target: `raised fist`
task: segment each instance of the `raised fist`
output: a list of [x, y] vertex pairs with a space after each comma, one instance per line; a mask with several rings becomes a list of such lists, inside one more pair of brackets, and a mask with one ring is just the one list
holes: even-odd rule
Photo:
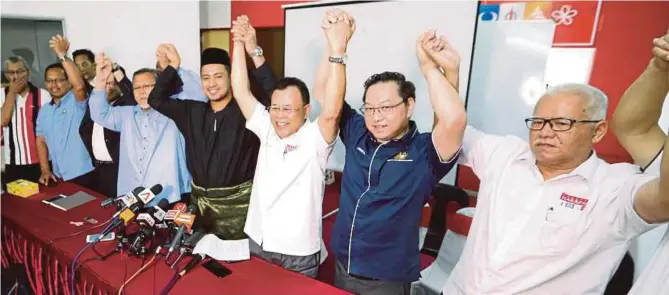
[[427, 70], [438, 67], [434, 61], [433, 61], [423, 45], [425, 43], [433, 44], [437, 40], [436, 36], [436, 32], [431, 30], [423, 33], [420, 35], [416, 43], [416, 52], [419, 64], [420, 69], [424, 72]]
[[258, 46], [257, 43], [256, 32], [254, 28], [250, 23], [249, 19], [246, 15], [238, 16], [236, 20], [232, 22], [233, 41], [240, 41], [244, 43], [244, 48], [248, 55], [253, 54]]
[[432, 61], [433, 61], [446, 73], [458, 74], [460, 62], [460, 57], [456, 50], [452, 47], [450, 45], [444, 36], [440, 36], [432, 41], [421, 44], [427, 53]]
[[347, 45], [354, 32], [356, 27], [354, 18], [343, 10], [337, 9], [333, 10], [329, 10], [325, 15], [322, 26], [329, 44], [332, 52], [336, 54], [342, 54], [346, 52]]
[[95, 59], [96, 65], [96, 78], [99, 83], [105, 84], [112, 72], [112, 63], [110, 59], [106, 56], [104, 52], [103, 52], [96, 55]]
[[180, 65], [180, 57], [176, 48], [173, 44], [162, 44], [157, 47], [156, 56], [161, 69], [165, 69], [168, 65], [173, 67], [174, 69], [178, 69]]
[[652, 41], [654, 46], [652, 51], [653, 53], [653, 61], [658, 68], [664, 70], [669, 70], [669, 28], [666, 33], [663, 37], [656, 38]]

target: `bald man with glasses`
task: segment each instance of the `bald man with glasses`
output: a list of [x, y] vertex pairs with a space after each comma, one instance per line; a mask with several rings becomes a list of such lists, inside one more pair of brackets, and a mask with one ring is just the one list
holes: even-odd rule
[[[655, 227], [656, 223], [669, 220], [669, 176], [663, 174], [659, 177], [642, 174], [636, 166], [626, 163], [610, 164], [599, 158], [592, 147], [603, 139], [609, 125], [605, 119], [607, 108], [607, 96], [597, 88], [581, 84], [564, 84], [550, 89], [537, 103], [532, 117], [525, 120], [529, 131], [529, 143], [513, 136], [501, 136], [486, 134], [471, 127], [467, 128], [463, 141], [463, 148], [459, 163], [470, 167], [481, 181], [476, 212], [462, 255], [443, 289], [443, 294], [551, 294], [558, 290], [564, 294], [602, 294], [633, 238]], [[663, 159], [663, 164], [669, 168], [669, 159]]]

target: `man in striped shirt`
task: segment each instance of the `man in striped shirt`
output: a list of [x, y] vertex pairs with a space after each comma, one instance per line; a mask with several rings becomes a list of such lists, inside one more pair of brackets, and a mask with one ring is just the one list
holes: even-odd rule
[[2, 186], [17, 179], [22, 179], [37, 182], [41, 173], [37, 154], [35, 129], [38, 112], [43, 105], [51, 101], [51, 95], [44, 89], [38, 88], [29, 82], [30, 68], [21, 56], [12, 56], [3, 62], [3, 69], [6, 77], [9, 82], [9, 86], [0, 89], [0, 103], [2, 107], [3, 146], [3, 160], [6, 166], [5, 172], [2, 177]]

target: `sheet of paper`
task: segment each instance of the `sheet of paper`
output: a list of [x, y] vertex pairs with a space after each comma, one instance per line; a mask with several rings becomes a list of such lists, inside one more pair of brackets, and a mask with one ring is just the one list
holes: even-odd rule
[[238, 240], [222, 240], [212, 234], [207, 234], [196, 244], [193, 250], [193, 254], [204, 254], [214, 259], [221, 261], [241, 261], [250, 259], [249, 241], [248, 239]]

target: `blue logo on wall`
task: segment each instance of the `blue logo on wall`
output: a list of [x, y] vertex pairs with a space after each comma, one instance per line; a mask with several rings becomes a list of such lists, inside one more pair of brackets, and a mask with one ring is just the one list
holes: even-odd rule
[[497, 21], [499, 18], [499, 12], [500, 6], [497, 4], [490, 4], [486, 5], [480, 5], [479, 9], [478, 14], [479, 21]]

